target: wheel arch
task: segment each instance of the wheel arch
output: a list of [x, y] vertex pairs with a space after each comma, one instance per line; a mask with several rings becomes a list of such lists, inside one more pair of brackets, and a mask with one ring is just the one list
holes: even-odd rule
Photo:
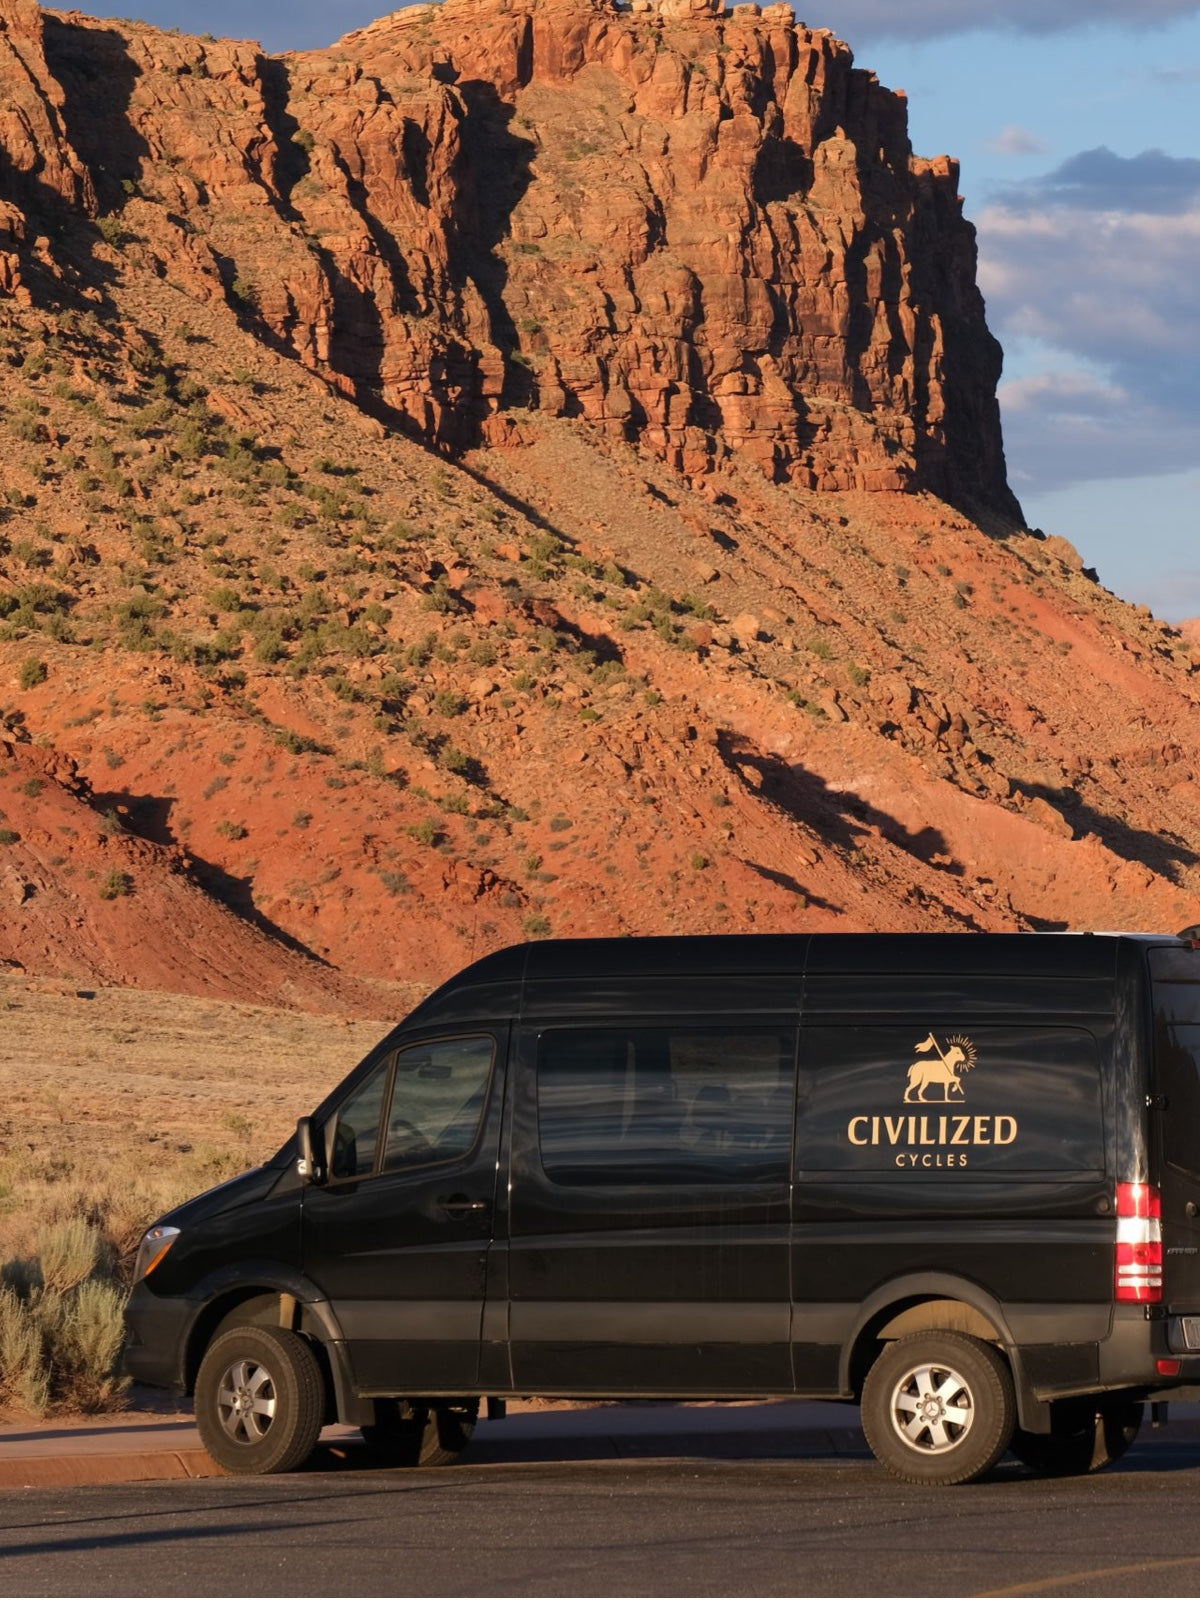
[[341, 1330], [332, 1307], [317, 1286], [300, 1273], [279, 1263], [242, 1263], [235, 1274], [218, 1274], [198, 1285], [194, 1295], [196, 1306], [184, 1340], [183, 1376], [186, 1394], [194, 1393], [196, 1377], [205, 1352], [218, 1333], [239, 1323], [258, 1326], [289, 1327], [306, 1336], [315, 1348], [337, 1401], [339, 1415], [352, 1388]]
[[997, 1346], [1009, 1363], [1016, 1392], [1020, 1425], [1041, 1432], [1048, 1424], [1048, 1409], [1026, 1381], [1019, 1350], [1002, 1306], [987, 1290], [967, 1279], [939, 1273], [910, 1274], [878, 1287], [863, 1301], [853, 1329], [841, 1352], [839, 1378], [841, 1392], [861, 1398], [863, 1382], [883, 1343], [911, 1333], [941, 1329], [963, 1333]]

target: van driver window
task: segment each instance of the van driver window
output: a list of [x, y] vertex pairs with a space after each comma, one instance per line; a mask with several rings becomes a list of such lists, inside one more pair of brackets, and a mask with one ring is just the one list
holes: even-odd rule
[[367, 1176], [373, 1171], [390, 1062], [385, 1060], [343, 1104], [337, 1115], [330, 1164], [330, 1178], [343, 1179]]
[[770, 1184], [787, 1182], [791, 1141], [795, 1039], [790, 1030], [680, 1028], [552, 1029], [539, 1039], [537, 1086], [539, 1136], [542, 1166], [553, 1182], [566, 1185]]
[[494, 1043], [490, 1035], [433, 1041], [400, 1052], [396, 1057], [394, 1082], [383, 1164], [384, 1172], [449, 1160], [469, 1152], [478, 1135], [494, 1053]]

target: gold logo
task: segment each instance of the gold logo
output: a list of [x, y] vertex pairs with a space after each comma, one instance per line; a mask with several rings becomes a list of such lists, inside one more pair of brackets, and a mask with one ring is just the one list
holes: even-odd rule
[[[970, 1149], [1012, 1146], [1018, 1138], [1019, 1126], [1015, 1115], [990, 1113], [977, 1115], [945, 1111], [940, 1114], [856, 1114], [849, 1119], [845, 1135], [851, 1147], [892, 1149], [895, 1168], [918, 1170], [967, 1168]], [[944, 1047], [933, 1032], [912, 1048], [919, 1058], [910, 1065], [902, 1098], [905, 1105], [960, 1106], [966, 1101], [963, 1077], [977, 1065], [977, 1049], [967, 1035], [947, 1035]]]
[[[912, 1064], [908, 1071], [907, 1085], [903, 1098], [905, 1103], [936, 1101], [962, 1101], [965, 1097], [960, 1075], [971, 1070], [976, 1063], [977, 1055], [973, 1042], [965, 1035], [950, 1036], [944, 1051], [931, 1031], [926, 1039], [914, 1046], [916, 1052], [927, 1057]], [[929, 1054], [936, 1053], [936, 1060]]]

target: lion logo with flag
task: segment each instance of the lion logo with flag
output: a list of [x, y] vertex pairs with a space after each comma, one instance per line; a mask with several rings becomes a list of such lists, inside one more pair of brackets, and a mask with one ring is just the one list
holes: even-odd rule
[[[960, 1101], [965, 1098], [961, 1075], [972, 1069], [976, 1062], [976, 1048], [967, 1036], [950, 1036], [944, 1051], [932, 1031], [926, 1039], [914, 1046], [915, 1052], [927, 1058], [913, 1063], [908, 1072], [904, 1102]], [[941, 1093], [931, 1095], [929, 1091], [939, 1089]]]

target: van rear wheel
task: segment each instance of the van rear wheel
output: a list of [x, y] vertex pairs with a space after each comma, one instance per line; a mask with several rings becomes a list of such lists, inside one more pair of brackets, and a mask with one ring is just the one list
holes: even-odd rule
[[1012, 1375], [1002, 1355], [992, 1346], [967, 1335], [947, 1330], [915, 1333], [889, 1343], [869, 1370], [862, 1394], [862, 1423], [870, 1448], [883, 1465], [904, 1482], [935, 1485], [952, 1485], [974, 1481], [990, 1470], [1008, 1448], [1017, 1419]]
[[361, 1427], [362, 1436], [372, 1450], [392, 1466], [409, 1467], [438, 1467], [456, 1464], [466, 1450], [474, 1431], [479, 1411], [479, 1400], [473, 1399], [426, 1404], [383, 1400], [376, 1401], [376, 1421]]
[[1050, 1476], [1074, 1476], [1100, 1471], [1120, 1459], [1137, 1437], [1145, 1410], [1141, 1402], [1109, 1402], [1097, 1404], [1093, 1416], [1082, 1425], [1070, 1430], [1061, 1429], [1044, 1436], [1016, 1428], [1009, 1449], [1021, 1463], [1038, 1473]]
[[195, 1391], [196, 1421], [203, 1445], [217, 1463], [233, 1474], [271, 1474], [292, 1471], [311, 1455], [323, 1425], [325, 1406], [324, 1385], [318, 1362], [309, 1344], [293, 1331], [277, 1328], [238, 1326], [218, 1336], [209, 1347], [200, 1366]]

